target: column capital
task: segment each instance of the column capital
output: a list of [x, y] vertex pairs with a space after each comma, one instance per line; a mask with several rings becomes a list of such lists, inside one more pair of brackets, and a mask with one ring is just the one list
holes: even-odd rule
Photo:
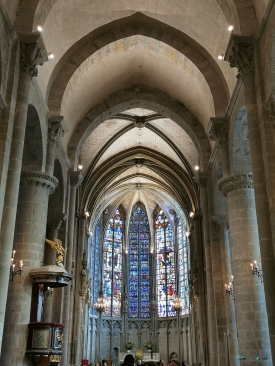
[[217, 231], [225, 231], [229, 230], [229, 226], [228, 217], [224, 215], [218, 215], [216, 216], [212, 216], [211, 218], [211, 222], [214, 224]]
[[47, 142], [49, 146], [51, 146], [55, 148], [58, 148], [60, 137], [62, 130], [63, 130], [62, 127], [63, 116], [55, 116], [57, 117], [53, 117], [49, 118], [48, 123], [48, 138]]
[[254, 187], [253, 177], [252, 173], [240, 173], [238, 174], [233, 175], [220, 179], [218, 182], [218, 188], [226, 197], [229, 192], [239, 189], [253, 189]]
[[37, 66], [39, 65], [42, 66], [45, 61], [48, 61], [48, 57], [46, 49], [41, 33], [37, 32], [26, 34], [20, 34], [20, 68], [21, 72], [28, 74], [32, 78], [37, 76], [38, 74]]
[[81, 173], [82, 172], [76, 171], [72, 171], [70, 174], [70, 182], [71, 186], [73, 186], [77, 188], [82, 182], [83, 181], [83, 177]]
[[210, 118], [211, 124], [211, 128], [209, 132], [209, 136], [211, 141], [216, 141], [219, 147], [226, 146], [228, 145], [228, 133], [229, 129], [228, 125], [228, 121], [223, 118], [216, 117], [212, 117]]
[[254, 47], [253, 43], [254, 39], [250, 36], [244, 36], [232, 34], [223, 60], [230, 62], [231, 69], [235, 67], [239, 69], [238, 70], [243, 80], [248, 75], [254, 72], [255, 63], [254, 60]]
[[43, 189], [49, 192], [49, 194], [52, 194], [57, 186], [58, 186], [58, 179], [53, 176], [44, 172], [32, 171], [22, 171], [21, 174], [20, 185], [23, 186], [28, 186], [33, 187], [35, 186]]

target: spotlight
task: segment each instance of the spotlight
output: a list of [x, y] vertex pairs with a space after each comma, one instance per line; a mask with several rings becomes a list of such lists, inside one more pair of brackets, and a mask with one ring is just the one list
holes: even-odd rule
[[189, 216], [192, 218], [196, 215], [195, 214], [194, 212], [190, 212]]
[[197, 165], [193, 168], [197, 171], [200, 169], [198, 165]]
[[43, 30], [42, 26], [38, 25], [37, 27], [37, 31], [42, 32]]
[[185, 235], [187, 236], [185, 237], [189, 237], [191, 233], [188, 231], [187, 231]]
[[83, 167], [80, 163], [78, 166], [78, 170], [82, 170], [83, 168]]
[[52, 59], [54, 58], [54, 54], [50, 53], [49, 52], [48, 56], [51, 60]]
[[224, 58], [224, 56], [225, 55], [222, 54], [218, 55], [218, 59], [221, 60], [225, 59]]
[[84, 215], [88, 218], [90, 215], [88, 211], [85, 211]]
[[234, 27], [233, 25], [229, 25], [228, 27], [228, 31], [231, 32], [233, 31]]

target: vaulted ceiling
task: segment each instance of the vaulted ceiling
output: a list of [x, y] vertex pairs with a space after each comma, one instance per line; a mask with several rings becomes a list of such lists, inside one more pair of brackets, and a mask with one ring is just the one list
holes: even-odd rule
[[234, 33], [254, 35], [258, 28], [257, 18], [262, 19], [267, 0], [128, 0], [80, 0], [76, 1], [60, 0], [17, 0], [18, 9], [7, 0], [3, 0], [11, 19], [15, 21], [16, 29], [21, 32], [36, 31], [38, 24], [44, 28], [42, 34], [48, 52], [56, 56], [39, 69], [38, 83], [48, 105], [49, 113], [53, 116], [63, 116], [65, 133], [61, 140], [74, 170], [82, 163], [84, 179], [82, 207], [91, 212], [94, 220], [106, 207], [113, 208], [121, 203], [127, 213], [137, 201], [142, 201], [152, 213], [157, 204], [164, 208], [168, 214], [172, 208], [182, 217], [198, 207], [198, 188], [194, 166], [199, 164], [201, 172], [206, 172], [213, 146], [206, 133], [210, 117], [224, 116], [236, 83], [236, 70], [229, 67], [228, 63], [218, 60], [218, 55], [225, 52], [230, 36], [228, 26], [232, 24]]

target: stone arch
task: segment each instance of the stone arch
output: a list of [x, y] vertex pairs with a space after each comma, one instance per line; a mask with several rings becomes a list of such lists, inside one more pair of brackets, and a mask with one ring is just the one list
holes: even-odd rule
[[143, 85], [135, 85], [116, 92], [105, 98], [102, 102], [91, 108], [82, 121], [78, 125], [71, 138], [68, 145], [68, 155], [73, 166], [76, 167], [83, 143], [94, 130], [98, 126], [105, 120], [111, 118], [117, 114], [132, 108], [139, 107], [153, 110], [171, 119], [182, 127], [189, 135], [197, 149], [201, 167], [205, 169], [210, 155], [210, 146], [204, 130], [199, 121], [188, 110], [185, 106], [162, 91], [147, 87]]
[[237, 116], [234, 126], [232, 145], [232, 169], [234, 174], [239, 173], [250, 173], [252, 168], [251, 167], [250, 150], [250, 146], [248, 136], [248, 127], [247, 120], [246, 107], [242, 106], [239, 110]]
[[[46, 21], [47, 16], [56, 2], [58, 0], [51, 0], [50, 3], [45, 0], [21, 0], [18, 8], [16, 16], [15, 25], [17, 31], [24, 32], [32, 32], [37, 25], [37, 21], [42, 19], [42, 23]], [[235, 5], [238, 15], [241, 29], [241, 33], [245, 35], [251, 35], [256, 33], [258, 27], [255, 9], [252, 0], [246, 0], [245, 6], [239, 6], [241, 5], [239, 0], [228, 0], [224, 7], [222, 2], [220, 6], [224, 15], [228, 22], [228, 23], [232, 22], [232, 17], [230, 7]], [[221, 0], [216, 0], [219, 5]]]
[[63, 95], [70, 79], [74, 73], [87, 58], [103, 47], [115, 41], [134, 35], [141, 35], [158, 40], [172, 47], [187, 57], [200, 71], [208, 84], [212, 94], [214, 102], [216, 116], [224, 116], [229, 99], [229, 89], [223, 74], [217, 62], [202, 46], [182, 32], [167, 25], [155, 19], [153, 23], [151, 18], [140, 13], [135, 13], [134, 15], [117, 20], [100, 27], [81, 39], [66, 52], [55, 67], [51, 75], [47, 89], [46, 98], [48, 101], [48, 106], [52, 114], [60, 114], [61, 106]]
[[22, 170], [37, 171], [41, 171], [43, 162], [43, 148], [42, 135], [39, 117], [37, 111], [34, 106], [30, 104], [28, 107], [25, 137], [23, 154], [22, 165]]

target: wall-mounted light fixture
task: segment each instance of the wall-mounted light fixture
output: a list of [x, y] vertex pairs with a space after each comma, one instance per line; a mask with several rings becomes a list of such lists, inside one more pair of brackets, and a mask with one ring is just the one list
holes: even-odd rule
[[254, 263], [250, 263], [251, 271], [253, 276], [256, 275], [257, 275], [257, 276], [261, 281], [262, 284], [263, 282], [263, 278], [262, 269], [261, 271], [258, 267], [257, 261], [252, 262]]
[[234, 276], [231, 276], [232, 282], [229, 282], [229, 284], [225, 284], [225, 288], [226, 294], [230, 296], [234, 299]]
[[13, 280], [14, 276], [19, 275], [20, 275], [21, 278], [21, 274], [23, 269], [23, 262], [21, 259], [19, 269], [15, 268], [15, 265], [14, 260], [16, 251], [14, 250], [13, 249], [12, 255], [10, 267], [10, 274], [9, 281], [13, 282]]

